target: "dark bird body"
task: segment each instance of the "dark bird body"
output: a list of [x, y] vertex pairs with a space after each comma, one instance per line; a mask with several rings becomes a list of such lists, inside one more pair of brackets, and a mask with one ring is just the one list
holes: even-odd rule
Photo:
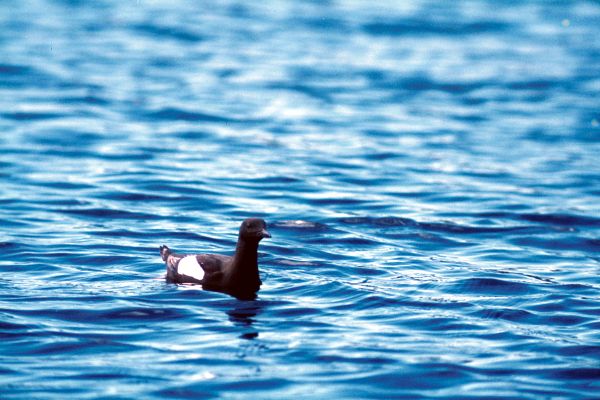
[[260, 287], [261, 283], [258, 267], [257, 252], [260, 239], [272, 237], [267, 230], [265, 221], [258, 218], [248, 218], [241, 224], [235, 254], [230, 256], [211, 254], [180, 255], [174, 253], [166, 246], [160, 246], [160, 255], [166, 264], [167, 273], [166, 278], [168, 282], [198, 284], [202, 285], [203, 289], [225, 292], [239, 298], [253, 298]]

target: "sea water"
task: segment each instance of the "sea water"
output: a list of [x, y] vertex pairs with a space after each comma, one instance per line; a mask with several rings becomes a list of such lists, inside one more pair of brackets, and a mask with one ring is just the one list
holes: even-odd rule
[[[101, 1], [5, 0], [0, 5], [0, 391], [1, 399], [252, 398], [262, 399], [403, 398], [600, 398], [600, 4], [596, 1], [376, 1]], [[253, 302], [166, 282], [157, 247], [165, 243], [178, 252], [232, 254], [240, 222], [249, 215], [265, 218], [273, 238], [261, 242], [259, 258], [263, 286]]]

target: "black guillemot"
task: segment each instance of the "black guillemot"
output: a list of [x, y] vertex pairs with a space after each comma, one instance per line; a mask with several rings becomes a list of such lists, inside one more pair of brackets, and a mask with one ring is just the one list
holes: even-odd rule
[[248, 218], [241, 223], [235, 254], [231, 256], [209, 254], [181, 255], [173, 253], [167, 246], [160, 246], [160, 252], [162, 259], [166, 264], [166, 280], [175, 283], [185, 283], [200, 284], [205, 289], [227, 293], [239, 298], [254, 298], [262, 283], [259, 276], [257, 254], [258, 246], [261, 239], [272, 237], [267, 230], [265, 221], [259, 218]]

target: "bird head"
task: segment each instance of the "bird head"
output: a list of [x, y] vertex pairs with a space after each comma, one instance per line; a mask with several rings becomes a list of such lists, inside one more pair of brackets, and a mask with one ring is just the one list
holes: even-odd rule
[[263, 219], [257, 218], [249, 218], [244, 220], [240, 227], [240, 231], [239, 233], [240, 237], [249, 240], [255, 240], [259, 241], [264, 238], [271, 238], [271, 234], [267, 231], [267, 227], [266, 223]]

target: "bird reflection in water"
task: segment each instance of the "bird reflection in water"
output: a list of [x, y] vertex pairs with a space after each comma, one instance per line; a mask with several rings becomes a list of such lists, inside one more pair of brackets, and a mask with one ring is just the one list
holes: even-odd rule
[[237, 326], [244, 328], [245, 332], [240, 335], [240, 338], [251, 340], [258, 337], [259, 333], [253, 326], [256, 316], [261, 313], [264, 307], [264, 303], [258, 300], [240, 300], [234, 303], [234, 307], [226, 312], [229, 316], [229, 320]]

